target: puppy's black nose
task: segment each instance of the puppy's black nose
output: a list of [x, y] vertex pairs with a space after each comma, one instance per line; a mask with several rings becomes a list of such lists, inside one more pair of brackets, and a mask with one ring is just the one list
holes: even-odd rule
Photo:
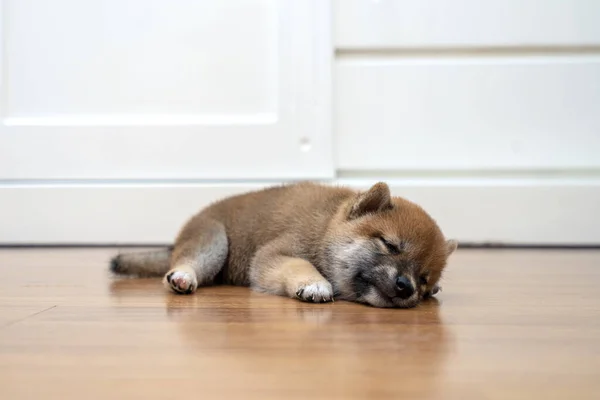
[[410, 297], [414, 294], [415, 290], [409, 279], [405, 277], [402, 276], [397, 278], [396, 283], [396, 290], [397, 296], [401, 298], [402, 299], [406, 299]]

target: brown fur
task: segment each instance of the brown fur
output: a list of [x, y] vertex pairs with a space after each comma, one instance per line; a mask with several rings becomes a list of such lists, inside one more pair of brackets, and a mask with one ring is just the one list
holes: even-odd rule
[[[202, 210], [185, 225], [177, 237], [172, 252], [167, 251], [141, 254], [122, 254], [112, 261], [112, 271], [129, 275], [165, 275], [165, 285], [178, 293], [193, 293], [199, 285], [217, 283], [250, 286], [255, 290], [318, 302], [332, 300], [334, 295], [340, 298], [381, 307], [412, 307], [425, 296], [434, 294], [448, 257], [455, 250], [456, 242], [446, 240], [433, 219], [420, 206], [398, 197], [391, 197], [387, 184], [378, 183], [366, 192], [358, 193], [350, 189], [307, 183], [270, 188], [224, 199]], [[408, 300], [397, 297], [396, 279], [399, 275], [407, 278], [417, 290]]]

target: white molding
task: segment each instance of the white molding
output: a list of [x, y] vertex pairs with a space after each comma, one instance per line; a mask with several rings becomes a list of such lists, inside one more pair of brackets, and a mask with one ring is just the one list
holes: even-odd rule
[[[182, 223], [204, 205], [228, 195], [256, 189], [273, 183], [253, 183], [123, 184], [8, 184], [0, 185], [0, 244], [162, 244], [171, 242]], [[480, 178], [446, 179], [420, 178], [416, 179], [387, 179], [393, 192], [418, 202], [437, 220], [445, 233], [464, 242], [475, 243], [490, 242], [508, 244], [560, 244], [571, 245], [600, 244], [600, 179], [492, 179]], [[347, 178], [333, 182], [363, 188], [371, 184], [377, 179]]]
[[44, 117], [11, 117], [3, 119], [3, 126], [78, 126], [82, 127], [91, 126], [194, 126], [215, 126], [260, 125], [271, 125], [277, 123], [278, 119], [277, 113], [256, 113], [254, 114], [248, 114], [232, 115], [228, 114], [218, 115], [132, 115], [74, 116], [64, 117], [60, 116]]

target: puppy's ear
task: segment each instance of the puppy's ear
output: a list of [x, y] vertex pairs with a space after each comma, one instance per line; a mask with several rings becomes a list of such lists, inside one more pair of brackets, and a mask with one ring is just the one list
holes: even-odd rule
[[447, 256], [449, 256], [457, 249], [458, 245], [458, 241], [453, 239], [446, 241], [446, 252]]
[[358, 195], [350, 210], [349, 219], [354, 219], [369, 213], [373, 213], [389, 209], [392, 207], [390, 191], [388, 185], [382, 182], [379, 182], [373, 186], [367, 191]]

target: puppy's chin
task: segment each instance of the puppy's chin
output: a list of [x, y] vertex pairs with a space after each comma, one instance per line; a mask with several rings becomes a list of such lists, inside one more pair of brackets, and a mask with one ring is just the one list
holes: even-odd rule
[[419, 304], [419, 299], [417, 295], [414, 296], [408, 299], [401, 299], [397, 297], [393, 298], [384, 295], [378, 290], [373, 286], [371, 286], [363, 293], [357, 298], [357, 301], [362, 303], [376, 307], [383, 308], [413, 308]]

